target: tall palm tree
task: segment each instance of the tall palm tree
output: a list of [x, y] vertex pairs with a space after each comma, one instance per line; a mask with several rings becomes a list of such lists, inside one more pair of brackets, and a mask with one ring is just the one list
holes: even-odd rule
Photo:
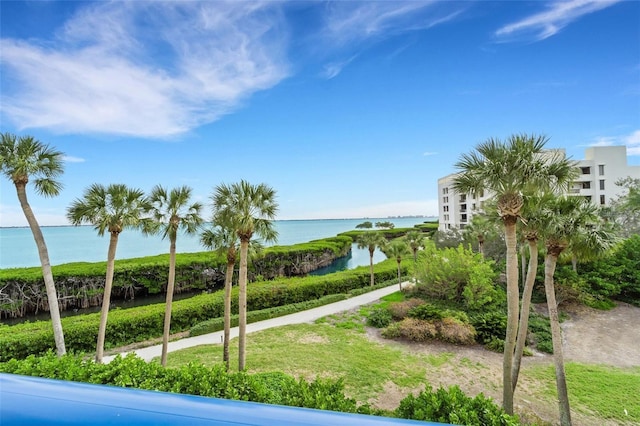
[[406, 240], [400, 239], [396, 239], [390, 243], [386, 244], [381, 247], [382, 250], [388, 258], [395, 258], [397, 263], [397, 272], [398, 282], [400, 290], [402, 290], [401, 275], [401, 266], [402, 258], [411, 253], [410, 248]]
[[463, 229], [463, 234], [470, 236], [477, 241], [478, 247], [478, 251], [484, 259], [485, 256], [484, 247], [486, 239], [492, 235], [495, 235], [496, 226], [493, 220], [484, 214], [475, 214], [470, 223]]
[[45, 240], [39, 225], [27, 199], [26, 187], [31, 177], [36, 193], [46, 197], [50, 197], [58, 195], [62, 187], [61, 183], [56, 179], [63, 173], [63, 154], [36, 140], [30, 136], [24, 136], [18, 137], [10, 133], [2, 133], [0, 147], [0, 170], [15, 186], [18, 198], [22, 209], [30, 228], [37, 247], [47, 295], [57, 355], [62, 357], [66, 352], [65, 343], [58, 303], [58, 299]]
[[356, 239], [357, 247], [360, 249], [368, 249], [369, 253], [370, 261], [370, 285], [373, 286], [375, 282], [374, 273], [373, 260], [375, 249], [381, 247], [386, 244], [387, 241], [382, 233], [374, 231], [368, 231], [360, 234]]
[[521, 214], [525, 194], [532, 193], [540, 189], [565, 188], [575, 172], [573, 164], [558, 151], [545, 151], [544, 147], [548, 139], [542, 136], [520, 134], [511, 136], [504, 142], [497, 139], [490, 139], [478, 145], [472, 153], [462, 155], [460, 160], [454, 165], [461, 171], [454, 179], [454, 188], [458, 194], [478, 194], [484, 191], [490, 191], [495, 194], [498, 215], [504, 224], [506, 252], [507, 302], [507, 326], [504, 349], [503, 374], [503, 407], [508, 414], [513, 414], [513, 396], [512, 377], [513, 357], [516, 341], [519, 313], [518, 267], [516, 236], [516, 224]]
[[213, 195], [214, 215], [228, 218], [229, 222], [240, 240], [240, 263], [238, 283], [239, 287], [239, 371], [245, 370], [246, 352], [246, 329], [247, 265], [251, 238], [256, 235], [266, 242], [276, 241], [277, 233], [273, 224], [278, 207], [275, 190], [265, 184], [253, 185], [242, 179], [240, 182], [231, 184], [221, 184], [216, 187]]
[[170, 257], [163, 334], [163, 342], [161, 358], [161, 365], [166, 367], [170, 329], [173, 296], [175, 283], [176, 243], [178, 232], [182, 231], [187, 234], [195, 234], [204, 220], [200, 215], [202, 206], [199, 202], [191, 203], [191, 188], [184, 186], [169, 190], [157, 184], [152, 190], [149, 196], [149, 207], [146, 212], [150, 215], [149, 221], [144, 228], [145, 233], [160, 234], [163, 239], [168, 237], [170, 244]]
[[106, 231], [110, 234], [110, 239], [107, 257], [107, 266], [105, 284], [97, 342], [95, 359], [98, 363], [102, 362], [107, 323], [113, 280], [116, 251], [119, 237], [124, 229], [141, 227], [144, 211], [147, 206], [147, 201], [142, 190], [130, 188], [123, 184], [112, 184], [107, 187], [100, 184], [94, 184], [86, 189], [82, 198], [74, 200], [67, 210], [67, 217], [72, 224], [77, 226], [86, 223], [93, 225], [99, 236], [103, 236]]
[[226, 256], [227, 263], [225, 275], [224, 296], [224, 321], [223, 344], [223, 361], [228, 372], [230, 360], [229, 353], [231, 318], [231, 294], [235, 264], [237, 260], [239, 239], [235, 229], [233, 229], [229, 220], [221, 217], [216, 217], [213, 221], [211, 229], [204, 230], [201, 235], [201, 244], [206, 247]]
[[545, 242], [546, 251], [545, 262], [545, 289], [552, 335], [552, 340], [561, 425], [566, 426], [571, 425], [570, 407], [567, 388], [563, 357], [561, 330], [559, 322], [557, 304], [555, 297], [554, 275], [558, 258], [562, 252], [578, 240], [583, 250], [590, 246], [592, 253], [603, 252], [611, 247], [615, 240], [606, 230], [600, 226], [597, 210], [589, 201], [580, 197], [559, 197], [548, 202], [544, 207], [541, 217], [545, 224], [542, 232]]

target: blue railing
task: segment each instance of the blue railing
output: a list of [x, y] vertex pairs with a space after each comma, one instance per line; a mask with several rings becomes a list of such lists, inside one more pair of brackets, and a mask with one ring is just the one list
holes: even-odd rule
[[118, 425], [178, 425], [255, 426], [318, 426], [322, 425], [349, 426], [373, 425], [381, 426], [418, 425], [426, 426], [437, 424], [416, 421], [265, 404], [196, 396], [64, 381], [0, 373], [0, 426], [44, 425], [88, 425], [95, 426]]

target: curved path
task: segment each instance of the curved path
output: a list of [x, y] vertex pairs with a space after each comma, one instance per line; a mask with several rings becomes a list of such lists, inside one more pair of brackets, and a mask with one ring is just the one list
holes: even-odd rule
[[[254, 323], [247, 324], [247, 334], [267, 329], [286, 325], [312, 322], [323, 317], [352, 309], [375, 301], [399, 290], [398, 284], [393, 285], [344, 300], [304, 311]], [[170, 342], [168, 346], [168, 352], [171, 352], [200, 345], [222, 343], [223, 330], [216, 332], [182, 339]], [[131, 351], [144, 360], [148, 361], [161, 356], [162, 345], [160, 344]], [[230, 338], [238, 337], [238, 327], [232, 327]], [[109, 363], [115, 356], [105, 356], [102, 362]], [[130, 352], [124, 352], [119, 355], [124, 356]]]

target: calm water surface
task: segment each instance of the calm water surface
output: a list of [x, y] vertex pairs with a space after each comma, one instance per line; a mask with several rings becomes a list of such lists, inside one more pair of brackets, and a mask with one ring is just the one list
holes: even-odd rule
[[[42, 231], [48, 248], [50, 260], [52, 265], [74, 262], [97, 262], [106, 260], [109, 236], [99, 237], [92, 226], [60, 226], [56, 227], [43, 227]], [[390, 221], [397, 227], [409, 227], [435, 218], [417, 218], [379, 219], [364, 219], [298, 220], [274, 221], [279, 235], [277, 245], [290, 245], [333, 236], [346, 231], [354, 230], [356, 225], [366, 220], [373, 222], [380, 221]], [[39, 266], [39, 260], [34, 240], [30, 228], [0, 228], [0, 269], [22, 267]], [[116, 257], [120, 259], [140, 257], [168, 253], [169, 249], [169, 242], [156, 236], [145, 236], [140, 231], [126, 230], [119, 237]], [[180, 235], [177, 240], [177, 249], [178, 253], [199, 252], [206, 250], [200, 245], [199, 236]], [[361, 255], [354, 253], [357, 258]]]

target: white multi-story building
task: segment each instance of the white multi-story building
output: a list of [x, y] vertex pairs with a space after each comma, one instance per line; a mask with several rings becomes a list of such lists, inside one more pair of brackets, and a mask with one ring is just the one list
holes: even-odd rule
[[[640, 178], [640, 166], [628, 165], [627, 161], [626, 146], [606, 146], [602, 147], [590, 147], [585, 150], [585, 159], [576, 161], [580, 173], [569, 189], [569, 195], [583, 196], [598, 206], [606, 206], [622, 192], [622, 188], [614, 183], [620, 179], [628, 177], [635, 178]], [[474, 214], [479, 212], [483, 202], [490, 198], [492, 194], [479, 194], [475, 197], [471, 194], [458, 194], [453, 188], [453, 181], [456, 174], [452, 174], [438, 179], [439, 213], [439, 230], [445, 230], [455, 228], [461, 229], [470, 222]]]

